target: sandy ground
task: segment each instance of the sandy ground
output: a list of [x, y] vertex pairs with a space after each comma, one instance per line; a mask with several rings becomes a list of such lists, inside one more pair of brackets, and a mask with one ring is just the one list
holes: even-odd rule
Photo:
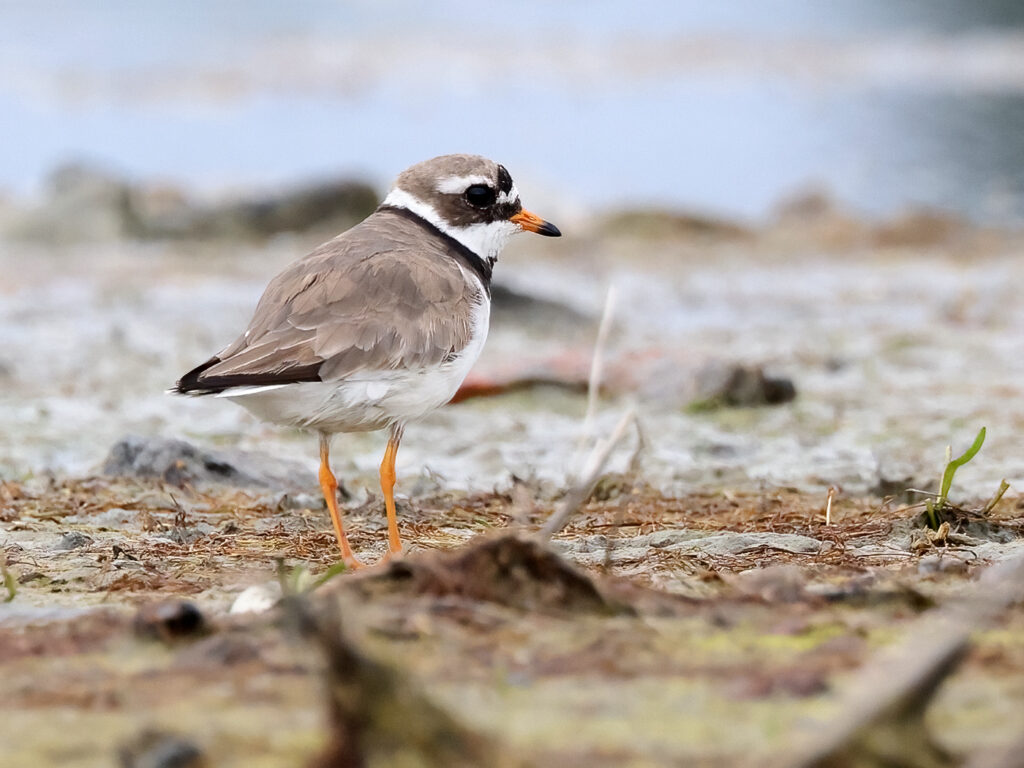
[[[241, 329], [267, 277], [306, 245], [301, 237], [260, 244], [117, 243], [63, 246], [7, 242], [0, 251], [0, 436], [0, 522], [9, 602], [0, 605], [0, 765], [105, 765], [124, 747], [139, 766], [155, 752], [194, 749], [214, 765], [345, 764], [348, 748], [370, 765], [552, 765], [786, 764], [796, 744], [845, 714], [843, 693], [862, 668], [924, 617], [970, 591], [977, 574], [1020, 553], [1024, 348], [1020, 236], [956, 226], [934, 233], [833, 219], [779, 223], [756, 233], [685, 228], [642, 234], [623, 219], [559, 241], [518, 240], [499, 266], [506, 285], [565, 305], [498, 313], [477, 375], [500, 379], [522, 370], [570, 379], [586, 369], [607, 288], [616, 286], [615, 328], [605, 354], [608, 393], [587, 425], [585, 396], [561, 387], [545, 387], [453, 405], [408, 430], [398, 462], [401, 525], [410, 553], [405, 561], [314, 584], [335, 559], [327, 515], [314, 493], [315, 441], [261, 424], [228, 403], [165, 397], [163, 388]], [[924, 713], [933, 744], [908, 765], [955, 764], [1009, 746], [1024, 728], [1024, 621], [1019, 605], [985, 626]], [[168, 482], [95, 476], [109, 447], [125, 433], [187, 439], [205, 448], [250, 449], [309, 466], [307, 496], [270, 488], [178, 487]], [[619, 447], [594, 495], [547, 551], [467, 546], [479, 534], [530, 536], [551, 513], [593, 442], [633, 403], [645, 435], [639, 454], [633, 434]], [[345, 510], [356, 550], [373, 562], [386, 538], [375, 480], [383, 436], [339, 437], [335, 468], [351, 493]], [[948, 442], [960, 453], [983, 424], [989, 431], [982, 453], [955, 476], [953, 499], [977, 510], [1005, 476], [1013, 488], [991, 515], [953, 517], [947, 534], [928, 533], [899, 490], [937, 484]], [[695, 408], [706, 372], [735, 361], [792, 379], [799, 396], [786, 405], [755, 408]], [[271, 603], [283, 591], [304, 594], [314, 629], [287, 610], [231, 614], [231, 606]], [[831, 524], [824, 519], [826, 489], [836, 488]], [[439, 743], [462, 745], [457, 759], [440, 752]]]
[[[371, 765], [759, 765], [792, 765], [795, 748], [855, 714], [844, 693], [874, 656], [966, 590], [988, 563], [1020, 553], [1020, 512], [1014, 505], [941, 541], [915, 525], [918, 509], [883, 508], [873, 501], [838, 501], [826, 526], [817, 497], [788, 491], [666, 497], [623, 478], [605, 484], [553, 544], [567, 561], [523, 539], [494, 539], [505, 530], [524, 538], [546, 518], [551, 507], [494, 494], [444, 494], [401, 505], [404, 532], [416, 551], [400, 562], [314, 583], [334, 556], [323, 513], [275, 509], [239, 492], [196, 493], [153, 482], [94, 480], [58, 483], [45, 493], [23, 493], [6, 485], [5, 553], [18, 590], [0, 618], [1, 765], [101, 766], [149, 732], [140, 761], [169, 750], [196, 749], [217, 766], [304, 764], [339, 740]], [[1019, 704], [1024, 692], [1024, 618], [1019, 605], [977, 631], [963, 665], [944, 665], [938, 696], [920, 696], [934, 748], [955, 756], [983, 756], [1010, 745], [1024, 727]], [[237, 613], [268, 608], [282, 591], [300, 590], [323, 635], [301, 633], [291, 612]], [[454, 731], [485, 742], [490, 752], [444, 757], [451, 736], [420, 737], [439, 710]], [[349, 510], [355, 548], [363, 553], [384, 536], [377, 505]], [[338, 648], [360, 654], [336, 670]], [[929, 765], [907, 746], [907, 765]]]
[[[581, 364], [585, 374], [606, 290], [614, 285], [618, 296], [608, 376], [619, 381], [620, 398], [602, 403], [593, 432], [608, 431], [628, 397], [636, 399], [649, 436], [644, 476], [664, 490], [785, 485], [822, 490], [834, 485], [862, 494], [883, 478], [925, 484], [941, 472], [947, 443], [962, 451], [983, 424], [990, 430], [982, 458], [963, 470], [958, 483], [970, 495], [987, 495], [1003, 476], [1019, 487], [1024, 465], [1016, 434], [1024, 422], [1024, 307], [1018, 297], [1023, 280], [1019, 238], [967, 230], [950, 233], [943, 242], [879, 247], [870, 234], [778, 228], [747, 238], [683, 237], [643, 238], [627, 233], [580, 237], [570, 221], [564, 241], [517, 240], [498, 267], [503, 281], [521, 291], [565, 302], [592, 318], [530, 322], [529, 312], [496, 317], [478, 373]], [[8, 243], [0, 251], [0, 325], [3, 329], [0, 405], [0, 471], [11, 480], [52, 470], [80, 474], [96, 469], [112, 443], [126, 433], [184, 437], [205, 443], [253, 448], [315, 465], [315, 447], [307, 437], [258, 424], [242, 410], [218, 401], [176, 399], [162, 394], [177, 376], [233, 338], [245, 324], [266, 279], [309, 243], [284, 237], [261, 247], [232, 244], [116, 244], [57, 247]], [[583, 401], [544, 391], [501, 402], [472, 402], [445, 410], [407, 431], [398, 462], [401, 478], [435, 474], [449, 487], [485, 491], [508, 484], [511, 475], [561, 482], [572, 470], [581, 437]], [[700, 371], [728, 362], [757, 365], [792, 379], [800, 394], [794, 403], [778, 408], [689, 413]], [[371, 434], [337, 440], [338, 471], [351, 482], [370, 485], [384, 438]]]

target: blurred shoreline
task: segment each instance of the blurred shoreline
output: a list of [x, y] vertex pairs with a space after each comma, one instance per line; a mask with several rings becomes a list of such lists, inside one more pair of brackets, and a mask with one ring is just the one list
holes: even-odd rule
[[[216, 194], [163, 180], [134, 180], [103, 166], [81, 161], [59, 165], [49, 173], [39, 195], [0, 198], [0, 241], [63, 244], [86, 242], [185, 240], [257, 240], [282, 234], [328, 238], [358, 223], [375, 209], [387, 190], [358, 176], [323, 177], [249, 190], [227, 189]], [[982, 225], [950, 210], [912, 205], [883, 216], [860, 214], [843, 205], [828, 189], [810, 187], [779, 198], [759, 221], [719, 216], [681, 206], [629, 204], [605, 208], [591, 208], [545, 200], [529, 205], [578, 230], [659, 238], [695, 237], [707, 240], [746, 240], [782, 229], [801, 231], [810, 244], [817, 238], [825, 248], [860, 243], [868, 247], [900, 245], [925, 246], [939, 244], [969, 232], [1019, 233], [1024, 222]]]
[[886, 217], [910, 208], [939, 209], [995, 226], [1024, 220], [1024, 10], [1007, 3], [842, 2], [819, 8], [792, 0], [764, 3], [743, 0], [726, 7], [647, 2], [622, 7], [526, 2], [518, 5], [514, 26], [481, 9], [440, 3], [424, 8], [402, 0], [386, 4], [316, 2], [288, 11], [269, 4], [212, 3], [79, 6], [64, 0], [44, 4], [12, 3], [0, 32], [0, 108], [13, 152], [0, 167], [0, 189], [19, 199], [37, 191], [52, 164], [80, 157], [118, 169], [136, 181], [158, 178], [211, 195], [226, 189], [274, 188], [321, 176], [359, 177], [380, 188], [411, 163], [445, 152], [470, 151], [497, 158], [530, 187], [531, 198], [594, 210], [653, 206], [703, 211], [725, 218], [759, 221], [795, 190], [822, 188], [859, 216]]

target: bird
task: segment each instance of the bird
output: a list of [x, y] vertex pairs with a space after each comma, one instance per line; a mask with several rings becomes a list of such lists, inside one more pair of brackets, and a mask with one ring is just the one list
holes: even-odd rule
[[401, 172], [378, 208], [363, 221], [296, 260], [270, 280], [245, 331], [237, 339], [178, 379], [171, 393], [226, 398], [268, 422], [313, 431], [319, 436], [319, 480], [344, 564], [354, 569], [363, 566], [349, 544], [337, 505], [337, 480], [329, 465], [332, 437], [338, 433], [389, 430], [379, 474], [388, 526], [388, 558], [402, 552], [394, 499], [396, 455], [407, 424], [439, 408], [453, 397], [482, 350], [489, 328], [492, 272], [501, 252], [513, 236], [524, 230], [553, 238], [562, 235], [557, 226], [522, 208], [518, 189], [505, 166], [478, 155], [452, 153], [421, 162]]

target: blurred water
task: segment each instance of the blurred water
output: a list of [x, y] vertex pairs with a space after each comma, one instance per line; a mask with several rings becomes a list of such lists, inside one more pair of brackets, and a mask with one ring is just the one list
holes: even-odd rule
[[140, 177], [162, 176], [207, 188], [276, 184], [310, 176], [357, 172], [383, 185], [405, 165], [444, 151], [475, 151], [501, 159], [540, 197], [591, 206], [638, 204], [679, 205], [742, 217], [761, 217], [783, 196], [817, 184], [868, 214], [886, 214], [910, 205], [932, 205], [995, 222], [1024, 221], [1024, 5], [1010, 1], [864, 0], [817, 4], [791, 0], [746, 0], [724, 4], [681, 2], [588, 3], [529, 0], [510, 6], [410, 2], [265, 2], [6, 0], [0, 4], [0, 185], [21, 194], [35, 190], [48, 169], [66, 158], [88, 156]]

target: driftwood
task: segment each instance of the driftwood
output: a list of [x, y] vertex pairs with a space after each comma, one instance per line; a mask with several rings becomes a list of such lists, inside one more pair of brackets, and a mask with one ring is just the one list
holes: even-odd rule
[[522, 768], [522, 763], [490, 737], [468, 728], [430, 698], [418, 682], [403, 669], [374, 658], [363, 651], [343, 627], [342, 614], [348, 613], [338, 601], [327, 601], [314, 611], [305, 597], [287, 597], [285, 603], [286, 615], [303, 636], [319, 647], [325, 658], [329, 705], [330, 737], [327, 748], [313, 764], [312, 768], [362, 768], [369, 765], [397, 765], [421, 768], [477, 768], [482, 765], [500, 768]]
[[[987, 568], [974, 587], [954, 603], [925, 615], [902, 641], [878, 654], [841, 695], [840, 714], [834, 721], [823, 724], [798, 752], [796, 758], [782, 761], [789, 768], [875, 768], [881, 766], [908, 768], [932, 768], [962, 764], [940, 748], [930, 737], [922, 718], [940, 684], [955, 670], [968, 651], [972, 633], [991, 624], [1009, 605], [1024, 598], [1024, 554]], [[1019, 752], [1005, 761], [977, 762], [978, 766], [1005, 768], [1022, 765]]]

